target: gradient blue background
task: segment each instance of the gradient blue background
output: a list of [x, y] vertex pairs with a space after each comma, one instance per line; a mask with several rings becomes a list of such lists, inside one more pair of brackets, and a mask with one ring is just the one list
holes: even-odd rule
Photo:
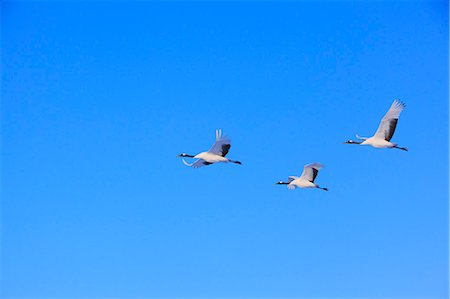
[[[2, 296], [7, 297], [299, 297], [406, 297], [448, 298], [448, 5], [446, 1], [422, 2], [199, 2], [189, 3], [129, 2], [2, 2]], [[411, 151], [383, 150], [341, 144], [356, 134], [372, 136], [381, 118], [396, 97], [407, 103], [393, 140]], [[200, 169], [187, 168], [175, 156], [181, 152], [196, 153], [210, 148], [217, 128], [222, 128], [234, 141], [228, 157], [243, 161], [243, 165], [214, 165]], [[304, 164], [317, 161], [326, 165], [316, 181], [331, 190], [290, 190], [273, 182], [301, 173]]]

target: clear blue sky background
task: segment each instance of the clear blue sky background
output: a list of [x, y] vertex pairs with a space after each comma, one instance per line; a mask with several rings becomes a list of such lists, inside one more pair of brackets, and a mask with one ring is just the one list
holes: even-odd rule
[[[187, 3], [129, 2], [2, 2], [2, 296], [6, 297], [201, 297], [409, 297], [448, 298], [448, 5], [446, 1], [422, 2], [204, 2]], [[385, 112], [396, 97], [407, 103], [393, 140], [411, 151], [384, 150], [341, 144], [356, 133], [365, 136], [373, 134]], [[196, 153], [210, 148], [216, 128], [222, 128], [234, 141], [228, 157], [243, 161], [243, 165], [225, 164], [196, 169], [186, 167], [175, 156], [181, 152]], [[304, 164], [318, 161], [326, 165], [316, 180], [331, 191], [289, 190], [273, 182], [301, 173]]]

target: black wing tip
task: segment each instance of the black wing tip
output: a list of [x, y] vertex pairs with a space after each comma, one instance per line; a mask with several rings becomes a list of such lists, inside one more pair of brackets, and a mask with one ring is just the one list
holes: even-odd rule
[[231, 147], [231, 144], [223, 144], [222, 146], [221, 153], [224, 158], [228, 153]]
[[313, 169], [313, 178], [311, 182], [314, 182], [318, 174], [319, 170], [320, 169], [316, 169], [315, 167], [311, 168]]

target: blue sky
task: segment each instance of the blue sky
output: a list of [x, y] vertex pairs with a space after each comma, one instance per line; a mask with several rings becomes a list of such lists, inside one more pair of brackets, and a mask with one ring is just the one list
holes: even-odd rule
[[[168, 2], [2, 2], [2, 267], [2, 297], [26, 297], [237, 297], [308, 298], [313, 297], [448, 298], [448, 5], [445, 1], [399, 2]], [[371, 136], [395, 97], [408, 104], [401, 116], [393, 140], [411, 151], [383, 150], [341, 144], [356, 134]], [[183, 151], [194, 154], [209, 148], [219, 127], [233, 139], [229, 157], [242, 161], [244, 165], [224, 164], [195, 169], [184, 166], [175, 156]], [[274, 182], [301, 173], [304, 163], [319, 162], [325, 164], [316, 181], [331, 190], [288, 190]]]

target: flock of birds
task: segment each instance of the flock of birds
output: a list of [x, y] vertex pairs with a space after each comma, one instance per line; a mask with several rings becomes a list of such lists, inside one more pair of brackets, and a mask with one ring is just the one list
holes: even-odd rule
[[[382, 119], [376, 132], [372, 137], [364, 137], [356, 136], [360, 141], [349, 140], [343, 143], [348, 144], [369, 145], [376, 148], [394, 148], [406, 151], [409, 150], [405, 147], [399, 147], [397, 144], [390, 141], [392, 138], [396, 128], [400, 114], [404, 109], [406, 105], [395, 99], [389, 110]], [[192, 158], [197, 159], [193, 163], [189, 163], [182, 159], [183, 163], [187, 166], [197, 168], [221, 162], [228, 163], [243, 164], [239, 161], [233, 160], [226, 157], [231, 147], [231, 141], [228, 137], [223, 135], [221, 130], [216, 130], [216, 141], [208, 151], [202, 152], [196, 155], [190, 155], [183, 153], [177, 156], [183, 158]], [[297, 188], [316, 188], [327, 191], [329, 190], [314, 183], [320, 169], [324, 167], [321, 163], [312, 163], [304, 166], [303, 173], [299, 176], [289, 176], [287, 182], [280, 181], [275, 184], [286, 185], [289, 190]]]

